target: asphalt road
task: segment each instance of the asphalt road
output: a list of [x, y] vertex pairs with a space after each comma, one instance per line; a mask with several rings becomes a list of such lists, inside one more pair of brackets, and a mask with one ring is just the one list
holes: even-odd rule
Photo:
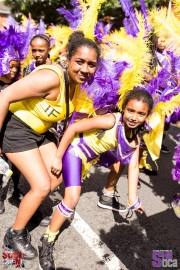
[[[140, 173], [141, 185], [141, 189], [139, 189], [139, 196], [145, 208], [145, 214], [134, 213], [133, 216], [127, 219], [125, 214], [121, 215], [97, 207], [97, 203], [103, 187], [105, 186], [108, 170], [100, 167], [95, 166], [91, 170], [90, 177], [83, 183], [82, 194], [75, 214], [74, 219], [66, 221], [56, 242], [54, 255], [56, 263], [57, 270], [118, 270], [122, 269], [137, 270], [166, 269], [180, 269], [180, 221], [174, 214], [171, 205], [173, 195], [180, 191], [180, 187], [177, 182], [172, 180], [171, 171], [173, 167], [173, 162], [172, 157], [178, 142], [176, 135], [180, 133], [180, 129], [172, 125], [169, 132], [165, 140], [165, 144], [172, 150], [170, 154], [162, 154], [158, 162], [158, 175], [150, 177]], [[18, 206], [18, 202], [11, 197], [7, 196], [5, 203], [6, 210], [4, 214], [0, 215], [0, 241], [3, 246], [3, 237], [7, 228], [12, 225], [16, 215]], [[64, 189], [62, 184], [59, 190], [55, 191], [43, 204], [40, 209], [44, 215], [51, 215], [56, 206], [62, 198]], [[38, 213], [28, 224], [28, 229], [30, 230], [32, 238], [32, 243], [36, 246], [45, 229], [37, 225], [41, 219]], [[127, 176], [125, 171], [118, 183], [117, 188], [120, 202], [127, 205]], [[30, 269], [34, 270], [38, 269], [38, 259], [25, 262], [25, 269]], [[25, 180], [21, 178], [20, 189], [24, 192], [28, 191], [28, 186]], [[14, 266], [4, 266], [1, 261], [0, 269], [18, 269]], [[155, 164], [149, 159], [151, 164], [155, 169]], [[164, 257], [163, 263], [164, 267], [159, 267], [162, 263], [163, 255]], [[155, 253], [160, 249], [159, 256]]]

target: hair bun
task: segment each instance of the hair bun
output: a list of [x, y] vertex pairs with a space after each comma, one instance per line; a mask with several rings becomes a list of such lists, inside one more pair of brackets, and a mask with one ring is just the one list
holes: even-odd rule
[[84, 37], [84, 33], [81, 31], [74, 31], [69, 37], [68, 41], [69, 43], [74, 42], [75, 42], [80, 39], [83, 39]]

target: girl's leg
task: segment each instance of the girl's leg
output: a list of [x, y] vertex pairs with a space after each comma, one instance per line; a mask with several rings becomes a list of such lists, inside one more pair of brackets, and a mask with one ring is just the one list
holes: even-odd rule
[[102, 154], [98, 163], [100, 165], [106, 167], [110, 169], [110, 171], [108, 175], [107, 183], [102, 192], [102, 195], [99, 200], [98, 205], [98, 206], [102, 208], [116, 211], [120, 213], [125, 211], [127, 210], [125, 206], [117, 201], [115, 198], [115, 191], [117, 182], [124, 169], [125, 166], [118, 161], [116, 155], [110, 151], [106, 151], [108, 152]]
[[[68, 211], [71, 215], [78, 202], [80, 197], [81, 191], [81, 186], [71, 186], [73, 187], [69, 187], [65, 188], [65, 195], [63, 201], [63, 205], [59, 204], [53, 215], [53, 217], [50, 224], [49, 229], [52, 232], [56, 232], [60, 229], [64, 222], [68, 217]], [[67, 216], [66, 213], [66, 209], [64, 208], [67, 208]], [[64, 210], [65, 212], [62, 211]], [[72, 209], [72, 213], [71, 211]]]
[[42, 245], [39, 249], [39, 263], [42, 269], [54, 269], [55, 265], [54, 260], [52, 255], [53, 251], [53, 247], [56, 237], [59, 232], [59, 230], [66, 219], [71, 216], [77, 203], [78, 203], [81, 191], [81, 183], [82, 163], [81, 159], [74, 156], [70, 154], [67, 150], [63, 158], [63, 168], [62, 173], [65, 186], [65, 195], [63, 200], [59, 204], [53, 215], [50, 225], [41, 239]]
[[117, 161], [109, 167], [110, 170], [107, 181], [106, 188], [108, 191], [112, 191], [115, 190], [116, 185], [125, 167], [125, 165], [119, 163], [121, 162]]
[[61, 201], [57, 208], [54, 214], [49, 227], [51, 232], [57, 232], [60, 228], [68, 216], [64, 215], [65, 213], [63, 215], [63, 207], [64, 205], [64, 209], [67, 208], [67, 213], [69, 209], [74, 210], [74, 209], [77, 204], [78, 203], [81, 191], [81, 181], [82, 167], [82, 163], [81, 159], [75, 156], [70, 154], [67, 150], [63, 158], [63, 168], [62, 170], [63, 178], [65, 186], [65, 193], [63, 201], [63, 205], [61, 205]]

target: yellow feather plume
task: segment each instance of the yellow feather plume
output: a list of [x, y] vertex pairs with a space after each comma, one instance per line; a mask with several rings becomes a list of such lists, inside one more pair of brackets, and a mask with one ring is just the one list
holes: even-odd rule
[[81, 4], [83, 18], [82, 18], [78, 27], [76, 30], [79, 30], [84, 32], [86, 38], [90, 38], [90, 39], [94, 40], [94, 28], [97, 22], [98, 12], [98, 11], [100, 8], [102, 3], [106, 1], [104, 0], [88, 0], [85, 2], [82, 0], [80, 0], [80, 4]]
[[126, 35], [123, 29], [120, 29], [120, 31], [116, 31], [113, 33], [106, 36], [106, 39], [109, 45], [102, 45], [103, 50], [103, 54], [107, 54], [109, 48], [110, 54], [112, 49], [114, 50], [112, 56], [115, 61], [124, 61], [128, 62], [131, 66], [130, 68], [126, 68], [122, 74], [120, 79], [121, 83], [121, 87], [119, 91], [120, 99], [118, 103], [118, 106], [121, 110], [123, 101], [125, 96], [128, 91], [133, 89], [134, 86], [138, 86], [142, 83], [144, 76], [143, 68], [148, 67], [148, 62], [145, 56], [149, 51], [148, 40], [144, 38], [146, 36], [146, 32], [144, 24], [144, 18], [141, 13], [136, 13], [137, 18], [139, 23], [138, 24], [139, 32], [136, 38], [130, 35]]
[[172, 0], [173, 7], [172, 8], [174, 13], [176, 17], [180, 20], [180, 0]]
[[46, 32], [52, 37], [55, 39], [55, 43], [53, 48], [52, 48], [50, 52], [50, 56], [53, 61], [55, 61], [59, 56], [60, 51], [64, 49], [66, 46], [67, 45], [69, 36], [72, 34], [73, 30], [72, 28], [66, 26], [62, 26], [58, 25], [56, 26], [52, 26], [48, 28]]

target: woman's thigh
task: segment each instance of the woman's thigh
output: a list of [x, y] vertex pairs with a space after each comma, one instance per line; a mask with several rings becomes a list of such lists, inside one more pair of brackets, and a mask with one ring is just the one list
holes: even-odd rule
[[62, 181], [62, 177], [61, 175], [58, 177], [53, 174], [52, 174], [51, 170], [51, 166], [55, 157], [55, 156], [57, 152], [57, 148], [55, 144], [56, 143], [51, 142], [50, 143], [40, 146], [39, 149], [44, 163], [46, 167], [48, 173], [51, 180], [54, 184], [56, 186], [58, 186]]
[[13, 153], [6, 153], [6, 155], [11, 162], [17, 167], [27, 180], [29, 183], [31, 187], [31, 189], [41, 189], [46, 190], [50, 189], [51, 184], [51, 180], [47, 169], [41, 153], [39, 148], [35, 148], [30, 150], [21, 152]]

